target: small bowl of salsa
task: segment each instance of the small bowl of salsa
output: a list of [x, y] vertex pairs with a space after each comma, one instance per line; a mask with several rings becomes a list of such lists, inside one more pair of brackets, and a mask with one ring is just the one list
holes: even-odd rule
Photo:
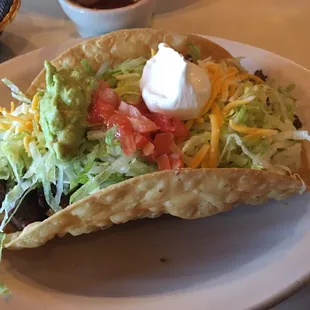
[[155, 10], [155, 0], [58, 0], [66, 15], [75, 23], [77, 30], [82, 37], [89, 37], [96, 36], [120, 29], [141, 28], [150, 27], [152, 16]]

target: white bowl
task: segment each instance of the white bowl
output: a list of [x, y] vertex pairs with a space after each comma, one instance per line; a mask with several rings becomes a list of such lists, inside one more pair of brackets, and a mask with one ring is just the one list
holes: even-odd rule
[[83, 37], [87, 37], [96, 36], [120, 29], [139, 28], [150, 27], [151, 19], [155, 9], [155, 0], [140, 0], [136, 3], [131, 5], [115, 9], [105, 9], [99, 10], [86, 8], [74, 3], [69, 0], [58, 0], [66, 15], [74, 22], [79, 33]]

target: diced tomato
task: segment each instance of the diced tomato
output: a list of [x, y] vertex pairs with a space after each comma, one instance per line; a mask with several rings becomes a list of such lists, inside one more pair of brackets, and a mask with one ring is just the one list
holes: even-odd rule
[[161, 131], [165, 132], [168, 131], [172, 132], [174, 131], [174, 127], [172, 122], [171, 119], [161, 114], [157, 113], [150, 113], [147, 115], [149, 119], [150, 119], [159, 127]]
[[106, 88], [110, 88], [109, 83], [104, 80], [98, 80], [98, 88], [102, 89]]
[[138, 109], [132, 105], [129, 105], [124, 102], [121, 102], [119, 109], [119, 113], [124, 116], [128, 117], [131, 123], [134, 130], [139, 133], [144, 133], [149, 132], [156, 131], [158, 128], [155, 123], [150, 120], [146, 117], [142, 115]]
[[147, 117], [148, 114], [151, 113], [143, 100], [142, 98], [141, 101], [137, 104], [135, 105], [138, 110], [139, 110], [141, 114]]
[[142, 135], [138, 133], [135, 136], [135, 141], [137, 148], [142, 149], [147, 145], [149, 141], [148, 138], [143, 135]]
[[155, 152], [153, 152], [149, 155], [144, 155], [143, 153], [142, 158], [149, 163], [156, 163], [156, 159]]
[[129, 157], [130, 156], [136, 151], [136, 145], [134, 140], [134, 136], [132, 135], [128, 135], [130, 136], [120, 136], [120, 141], [122, 149], [125, 155]]
[[120, 103], [120, 99], [118, 95], [113, 89], [109, 88], [97, 88], [94, 92], [92, 98], [92, 102], [96, 102], [95, 103], [99, 101], [103, 103], [104, 104], [108, 104], [112, 105], [115, 109], [117, 109]]
[[164, 154], [160, 156], [156, 159], [157, 166], [158, 164], [158, 169], [161, 170], [166, 170], [171, 169], [170, 161], [169, 160], [169, 156], [168, 158], [167, 154]]
[[162, 154], [167, 154], [171, 152], [171, 148], [173, 141], [173, 134], [169, 132], [164, 132], [166, 133], [160, 133], [156, 134], [154, 141], [155, 151], [157, 156], [164, 155]]
[[111, 104], [106, 104], [99, 100], [99, 101], [90, 104], [88, 111], [88, 122], [91, 124], [100, 124], [104, 123], [104, 121], [109, 119], [115, 112], [114, 106], [110, 105]]
[[174, 135], [178, 138], [178, 142], [182, 142], [183, 141], [187, 138], [189, 137], [189, 131], [188, 129], [183, 122], [174, 118], [173, 119], [173, 124], [175, 129], [174, 130]]
[[183, 168], [184, 165], [182, 160], [179, 154], [173, 153], [169, 155], [170, 162], [171, 166], [172, 169], [176, 169]]
[[88, 112], [88, 119], [89, 123], [94, 124], [101, 124], [109, 119], [115, 112], [119, 105], [120, 101], [119, 96], [115, 93], [113, 89], [109, 88], [106, 82], [102, 81], [98, 81], [98, 87], [92, 95], [92, 101], [89, 107]]
[[143, 116], [140, 112], [135, 106], [131, 105], [128, 104], [122, 101], [120, 104], [119, 108], [119, 112], [120, 114], [125, 116], [134, 118], [138, 118], [138, 119], [143, 117]]
[[154, 123], [145, 117], [141, 116], [143, 117], [139, 119], [138, 118], [134, 118], [128, 117], [129, 121], [130, 121], [133, 128], [136, 132], [141, 133], [146, 133], [155, 131], [159, 128]]
[[113, 115], [108, 119], [107, 126], [108, 128], [112, 128], [114, 126], [118, 126], [118, 136], [122, 137], [123, 136], [128, 136], [133, 134], [133, 130], [130, 122], [128, 118], [123, 116], [118, 113]]
[[183, 141], [185, 139], [189, 136], [189, 131], [183, 122], [174, 118], [170, 118], [161, 114], [157, 113], [149, 113], [148, 116], [160, 129], [163, 132], [171, 132], [178, 138], [179, 142]]
[[147, 156], [154, 154], [154, 150], [155, 148], [153, 143], [149, 142], [148, 142], [146, 146], [142, 149], [144, 150], [142, 150], [144, 155]]
[[135, 142], [138, 149], [142, 150], [143, 154], [146, 156], [148, 156], [154, 153], [154, 144], [150, 142], [148, 137], [145, 136], [138, 133], [135, 136]]

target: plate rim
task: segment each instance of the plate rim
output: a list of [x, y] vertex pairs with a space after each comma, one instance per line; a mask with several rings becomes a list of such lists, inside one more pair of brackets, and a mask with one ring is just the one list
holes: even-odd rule
[[[299, 292], [309, 284], [310, 280], [310, 265], [309, 270], [302, 276], [296, 280], [292, 283], [288, 283], [286, 287], [282, 289], [261, 301], [257, 303], [248, 309], [258, 310], [261, 309], [269, 309], [278, 305], [293, 296]], [[54, 49], [58, 54], [54, 56], [57, 57], [59, 53], [59, 49], [61, 50], [65, 50], [76, 45], [80, 42], [85, 40], [82, 38], [68, 38], [66, 41], [44, 46], [25, 53], [17, 56], [4, 62], [0, 64], [0, 71], [3, 70], [3, 67], [9, 66], [14, 66], [14, 63], [19, 61], [26, 56], [31, 58], [38, 53], [43, 53], [49, 49]], [[286, 62], [310, 74], [310, 69], [303, 66], [294, 61], [266, 49], [261, 48], [254, 45], [249, 44], [229, 39], [223, 37], [204, 35], [197, 33], [192, 33], [194, 34], [208, 39], [217, 43], [220, 41], [225, 42], [228, 44], [236, 44], [240, 46], [240, 48], [245, 47], [265, 52]]]

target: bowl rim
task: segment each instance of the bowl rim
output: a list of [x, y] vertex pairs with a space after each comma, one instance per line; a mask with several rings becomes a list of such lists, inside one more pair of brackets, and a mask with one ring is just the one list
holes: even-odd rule
[[[130, 11], [135, 9], [139, 7], [148, 3], [152, 3], [154, 1], [152, 0], [139, 0], [136, 2], [135, 3], [124, 6], [118, 8], [110, 9], [97, 9], [89, 8], [79, 5], [74, 2], [70, 0], [59, 0], [57, 1], [65, 3], [68, 7], [70, 7], [75, 10], [79, 10], [82, 14], [85, 10], [85, 12], [91, 12], [95, 14], [98, 14], [106, 12], [109, 13], [124, 11]], [[21, 0], [17, 0], [19, 1]]]
[[9, 10], [9, 11], [0, 23], [0, 32], [2, 32], [7, 25], [11, 22], [12, 22], [16, 15], [19, 10], [19, 9], [21, 5], [21, 0], [13, 0], [13, 2]]

